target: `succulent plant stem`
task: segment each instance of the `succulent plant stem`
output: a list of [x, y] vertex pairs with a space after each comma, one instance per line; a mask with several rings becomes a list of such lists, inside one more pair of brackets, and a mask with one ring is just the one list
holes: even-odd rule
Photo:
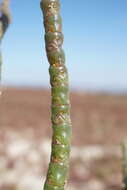
[[60, 14], [60, 0], [41, 0], [41, 7], [43, 14], [44, 19], [45, 35], [45, 43], [48, 60], [50, 65], [49, 69], [51, 88], [51, 95], [52, 99], [51, 110], [51, 117], [53, 132], [51, 157], [48, 170], [47, 175], [46, 181], [44, 186], [44, 190], [64, 190], [65, 185], [68, 177], [69, 161], [70, 150], [71, 142], [71, 129], [70, 110], [69, 91], [68, 78], [68, 74], [67, 69], [65, 65], [65, 56], [64, 52], [62, 48], [63, 41], [62, 26], [62, 20]]

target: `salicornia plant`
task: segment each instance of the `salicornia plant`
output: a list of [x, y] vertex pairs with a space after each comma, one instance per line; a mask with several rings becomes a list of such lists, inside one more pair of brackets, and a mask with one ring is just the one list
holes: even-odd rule
[[49, 167], [46, 180], [44, 187], [44, 190], [64, 190], [65, 184], [67, 180], [68, 175], [69, 163], [69, 159], [71, 139], [71, 131], [70, 108], [69, 93], [68, 78], [68, 74], [67, 69], [65, 65], [65, 57], [64, 52], [62, 48], [63, 41], [62, 26], [62, 22], [60, 14], [60, 4], [59, 0], [41, 0], [41, 6], [43, 13], [44, 19], [45, 35], [45, 39], [46, 49], [48, 60], [50, 64], [49, 73], [50, 73], [51, 93], [52, 98], [51, 113], [51, 118], [53, 131], [52, 144], [52, 149]]
[[[10, 11], [9, 10], [9, 6], [10, 0], [3, 0], [0, 6], [0, 14], [1, 12], [0, 20], [0, 43], [6, 31], [11, 20]], [[1, 51], [0, 53], [0, 80], [1, 78], [1, 70], [2, 60]]]

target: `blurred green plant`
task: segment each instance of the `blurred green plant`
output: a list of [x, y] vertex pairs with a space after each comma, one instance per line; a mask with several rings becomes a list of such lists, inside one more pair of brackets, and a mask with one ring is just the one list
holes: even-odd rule
[[123, 190], [127, 190], [127, 142], [125, 142], [122, 144], [123, 158]]
[[50, 162], [46, 180], [44, 187], [44, 190], [63, 190], [68, 177], [69, 161], [71, 138], [71, 129], [70, 110], [69, 91], [68, 78], [68, 74], [67, 69], [65, 65], [65, 56], [64, 52], [62, 48], [63, 41], [62, 26], [62, 20], [60, 14], [60, 4], [59, 0], [41, 0], [41, 7], [43, 14], [44, 19], [45, 35], [45, 39], [46, 49], [48, 60], [50, 64], [49, 72], [50, 76], [51, 90], [52, 101], [51, 110], [51, 118], [53, 131], [52, 144], [52, 149]]

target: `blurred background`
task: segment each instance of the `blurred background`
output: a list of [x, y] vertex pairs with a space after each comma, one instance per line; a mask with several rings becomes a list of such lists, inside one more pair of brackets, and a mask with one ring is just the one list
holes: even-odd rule
[[[61, 0], [61, 12], [63, 20], [63, 30], [65, 38], [63, 49], [64, 48], [66, 55], [66, 63], [68, 68], [69, 74], [71, 94], [70, 95], [72, 108], [71, 113], [73, 128], [72, 148], [70, 166], [70, 177], [67, 190], [120, 190], [122, 181], [121, 142], [127, 137], [127, 73], [127, 63], [127, 4], [126, 0], [97, 0], [63, 1]], [[48, 69], [49, 65], [46, 57], [44, 41], [44, 30], [41, 10], [39, 5], [40, 1], [23, 0], [19, 1], [13, 0], [11, 3], [11, 11], [13, 20], [6, 34], [2, 43], [3, 62], [2, 73], [2, 85], [3, 93], [0, 102], [0, 190], [25, 190], [29, 189], [34, 190], [42, 189], [46, 173], [50, 155], [50, 147], [52, 132], [50, 118], [50, 90]]]

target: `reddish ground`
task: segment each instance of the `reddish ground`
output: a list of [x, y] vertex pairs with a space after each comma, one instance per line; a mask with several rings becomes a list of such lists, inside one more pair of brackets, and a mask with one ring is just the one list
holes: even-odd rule
[[[96, 144], [118, 144], [122, 142], [123, 138], [125, 138], [127, 134], [127, 95], [119, 95], [93, 94], [86, 93], [80, 92], [72, 92], [71, 95], [71, 100], [72, 110], [71, 110], [73, 129], [73, 145]], [[42, 135], [51, 135], [50, 112], [50, 92], [46, 90], [17, 89], [4, 89], [2, 97], [0, 103], [0, 127], [10, 127], [16, 130], [25, 130], [26, 126], [34, 129], [36, 134], [42, 139]]]
[[[106, 147], [114, 146], [118, 146], [127, 136], [127, 95], [110, 95], [101, 93], [95, 94], [88, 93], [82, 92], [71, 92], [71, 100], [72, 108], [71, 112], [73, 128], [73, 137], [72, 142], [73, 146], [80, 148], [87, 146], [94, 146], [94, 145]], [[50, 110], [50, 91], [44, 90], [20, 89], [8, 88], [3, 90], [3, 94], [0, 103], [0, 127], [2, 132], [0, 134], [0, 141], [2, 142], [3, 135], [4, 131], [8, 130], [17, 132], [25, 135], [26, 132], [29, 127], [34, 135], [34, 141], [38, 141], [46, 137], [51, 137]], [[107, 156], [99, 159], [94, 159], [88, 167], [87, 163], [86, 163], [79, 159], [72, 160], [71, 162], [70, 181], [79, 189], [81, 183], [87, 182], [95, 180], [101, 181], [106, 184], [105, 189], [112, 190], [120, 190], [120, 185], [122, 177], [121, 172], [121, 161], [120, 157]], [[76, 168], [75, 170], [74, 164], [80, 165], [90, 171], [88, 174], [82, 172], [81, 175], [76, 173]], [[13, 190], [9, 187], [3, 189], [7, 190]], [[84, 187], [84, 190], [88, 189]], [[94, 188], [90, 189], [94, 190]]]

